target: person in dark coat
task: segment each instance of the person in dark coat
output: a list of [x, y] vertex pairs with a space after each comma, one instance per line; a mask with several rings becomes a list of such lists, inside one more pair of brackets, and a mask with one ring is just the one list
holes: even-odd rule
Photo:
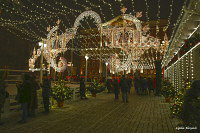
[[148, 83], [147, 78], [144, 78], [143, 81], [143, 94], [146, 95], [147, 95], [148, 91], [147, 93], [148, 87]]
[[139, 79], [139, 83], [138, 81], [139, 85], [138, 84], [139, 91], [139, 95], [142, 95], [143, 94], [144, 86], [144, 82], [143, 77], [140, 77]]
[[139, 94], [138, 87], [138, 80], [139, 82], [138, 78], [135, 78], [134, 81], [134, 87], [137, 94]]
[[129, 89], [128, 92], [130, 94], [132, 86], [132, 79], [130, 77], [128, 80]]
[[27, 122], [28, 112], [28, 103], [30, 103], [31, 97], [32, 82], [31, 84], [30, 80], [30, 76], [28, 74], [24, 74], [23, 77], [22, 85], [21, 83], [19, 86], [19, 103], [21, 103], [22, 111], [23, 112], [22, 115], [22, 120], [18, 121], [21, 123], [23, 123]]
[[144, 78], [142, 76], [140, 79], [140, 94], [143, 95], [144, 87]]
[[41, 85], [42, 89], [43, 102], [44, 106], [44, 113], [47, 113], [45, 114], [49, 113], [50, 100], [49, 102], [49, 100], [51, 92], [51, 83], [50, 79], [47, 78], [47, 74], [46, 73], [43, 77], [44, 79], [43, 80], [43, 84]]
[[156, 76], [153, 80], [153, 82], [154, 94], [156, 93]]
[[80, 98], [83, 99], [83, 98], [87, 99], [85, 94], [86, 88], [84, 81], [84, 79], [82, 77], [80, 80]]
[[120, 83], [121, 90], [122, 94], [122, 98], [124, 103], [128, 103], [128, 95], [129, 87], [127, 79], [126, 80], [125, 75], [123, 75], [121, 80]]
[[40, 87], [36, 80], [36, 76], [34, 74], [31, 78], [32, 85], [31, 94], [31, 100], [29, 106], [29, 115], [33, 117], [35, 116], [35, 109], [36, 109], [38, 104], [37, 103], [38, 99], [37, 101], [37, 90], [41, 89], [40, 88]]
[[107, 87], [108, 93], [111, 93], [112, 88], [111, 79], [107, 79], [106, 85]]
[[148, 77], [147, 79], [148, 83], [148, 91], [150, 95], [151, 93], [152, 90], [154, 93], [153, 82], [152, 78]]
[[117, 79], [115, 79], [113, 83], [114, 91], [115, 95], [115, 99], [118, 99], [119, 89], [119, 84]]
[[143, 81], [142, 77], [139, 77], [138, 82], [138, 94], [141, 95], [142, 93], [142, 88], [143, 86], [142, 83], [143, 85], [142, 81]]

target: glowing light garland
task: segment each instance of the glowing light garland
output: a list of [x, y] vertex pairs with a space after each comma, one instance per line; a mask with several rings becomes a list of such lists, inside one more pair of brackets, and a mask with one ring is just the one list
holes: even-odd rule
[[[167, 66], [169, 63], [173, 58], [174, 57], [173, 54], [175, 52], [177, 53], [184, 44], [184, 43], [183, 39], [187, 39], [185, 38], [181, 38], [184, 33], [186, 33], [182, 30], [185, 30], [185, 27], [184, 27], [186, 23], [189, 23], [194, 20], [191, 19], [194, 13], [186, 13], [188, 12], [184, 10], [186, 10], [185, 7], [187, 0], [186, 2], [185, 0], [184, 5], [182, 9], [178, 19], [177, 20], [176, 24], [173, 26], [175, 26], [179, 29], [177, 30], [173, 30], [172, 35], [170, 42], [171, 43], [168, 48], [167, 54], [165, 56], [163, 61], [162, 62], [162, 66]], [[197, 10], [197, 6], [199, 3], [199, 1], [198, 0], [196, 1], [191, 1], [194, 3], [190, 4], [194, 6], [189, 8], [193, 8], [188, 10], [195, 12], [193, 11]], [[185, 17], [183, 20], [182, 17], [183, 17], [185, 16]], [[190, 36], [191, 35], [187, 36], [190, 37]]]
[[[131, 62], [137, 62], [142, 54], [151, 47], [152, 48], [159, 49], [160, 47], [160, 40], [156, 38], [152, 37], [145, 33], [149, 31], [149, 27], [147, 26], [143, 28], [142, 29], [141, 21], [137, 19], [142, 16], [142, 12], [137, 12], [135, 16], [129, 14], [125, 14], [125, 13], [127, 9], [124, 6], [121, 10], [122, 14], [122, 16], [117, 17], [101, 25], [101, 32], [104, 38], [100, 46], [112, 48], [119, 48], [123, 50], [128, 57], [124, 59], [126, 59], [126, 61], [124, 61], [114, 68], [112, 68], [112, 72], [116, 73], [120, 71], [129, 70], [134, 67], [136, 66], [132, 66], [134, 63]], [[118, 25], [119, 22], [116, 21], [120, 19], [122, 19], [122, 24]], [[113, 64], [116, 60], [115, 58], [112, 62], [112, 57], [110, 63]], [[114, 64], [110, 66], [114, 67]], [[145, 34], [146, 36], [142, 35]]]
[[[43, 41], [47, 44], [47, 47], [44, 47], [44, 56], [47, 61], [48, 65], [48, 69], [49, 71], [51, 66], [52, 67], [56, 70], [55, 71], [61, 72], [65, 70], [66, 68], [65, 61], [62, 57], [60, 60], [61, 60], [60, 65], [61, 63], [63, 64], [61, 68], [57, 67], [56, 61], [56, 57], [57, 57], [59, 53], [63, 53], [67, 51], [67, 50], [66, 46], [70, 39], [71, 40], [73, 38], [73, 34], [76, 34], [76, 31], [79, 25], [80, 25], [80, 21], [86, 17], [90, 16], [90, 17], [94, 18], [97, 24], [97, 26], [99, 26], [101, 22], [101, 18], [100, 17], [96, 12], [92, 11], [85, 11], [78, 16], [74, 24], [74, 28], [65, 30], [67, 32], [58, 36], [56, 31], [58, 30], [59, 25], [61, 21], [59, 19], [57, 22], [57, 26], [56, 26], [51, 29], [50, 28], [49, 26], [46, 30], [50, 32], [47, 34], [47, 39]], [[35, 61], [41, 54], [41, 52], [36, 53], [34, 49], [32, 57], [29, 60], [29, 64], [30, 70], [34, 71], [34, 65]]]
[[[43, 1], [42, 1], [39, 3], [44, 5], [41, 6], [41, 4], [40, 6], [34, 3], [35, 2], [28, 1], [29, 5], [34, 6], [34, 9], [29, 8], [28, 6], [18, 4], [16, 4], [22, 8], [26, 9], [26, 11], [24, 12], [20, 12], [20, 10], [16, 10], [11, 8], [6, 10], [4, 10], [10, 12], [12, 9], [12, 14], [14, 13], [22, 16], [31, 20], [26, 21], [32, 23], [38, 21], [38, 18], [47, 22], [45, 18], [48, 17], [55, 17], [60, 14], [63, 15], [65, 15], [73, 13], [73, 12], [80, 13], [82, 12], [82, 10], [74, 9], [69, 7], [64, 3], [56, 1], [55, 2], [54, 4], [58, 6], [59, 6], [59, 8], [52, 5]], [[101, 14], [104, 21], [106, 20], [106, 19], [102, 10], [101, 6], [97, 5], [88, 0], [86, 0], [86, 4], [90, 5], [93, 8], [100, 8]], [[114, 15], [112, 7], [112, 4], [107, 1], [103, 0], [103, 4], [104, 4], [110, 7], [108, 8], [111, 12], [113, 17]], [[82, 3], [80, 3], [76, 0], [72, 1], [75, 2], [75, 5], [78, 5], [86, 9], [89, 6], [87, 6]], [[3, 9], [5, 7], [10, 8], [8, 7], [6, 2], [2, 2]], [[131, 0], [131, 2], [133, 6], [133, 13], [134, 11], [134, 2], [135, 1]], [[54, 10], [53, 11], [48, 10], [49, 6], [50, 7]], [[41, 10], [45, 12], [46, 13], [37, 12], [40, 10]], [[45, 28], [40, 28], [36, 31], [42, 31], [40, 30]], [[31, 16], [27, 11], [26, 13], [27, 9], [30, 13], [31, 11]], [[40, 23], [36, 24], [38, 25], [39, 24], [40, 26]], [[10, 23], [14, 24], [13, 22]], [[23, 24], [22, 22], [21, 24]]]
[[[67, 16], [65, 15], [71, 14], [77, 17], [77, 14], [74, 14], [74, 12], [76, 13], [80, 13], [83, 11], [81, 10], [73, 9], [69, 7], [64, 3], [59, 2], [55, 1], [55, 5], [59, 6], [59, 9], [57, 6], [56, 8], [52, 5], [43, 1], [40, 2], [44, 5], [40, 6], [39, 6], [33, 2], [29, 1], [28, 1], [31, 6], [34, 6], [34, 9], [29, 8], [29, 7], [21, 5], [23, 6], [21, 7], [27, 10], [24, 12], [21, 12], [17, 10], [10, 9], [7, 11], [12, 10], [12, 13], [19, 14], [19, 16], [21, 16], [28, 19], [27, 21], [14, 21], [16, 20], [2, 21], [6, 19], [2, 19], [0, 23], [0, 24], [4, 25], [9, 24], [7, 25], [12, 25], [12, 27], [22, 32], [22, 33], [27, 35], [27, 39], [26, 37], [22, 39], [30, 40], [32, 40], [36, 41], [41, 39], [41, 37], [37, 35], [37, 32], [31, 30], [31, 29], [27, 24], [25, 29], [23, 26], [19, 26], [19, 25], [31, 23], [32, 24], [36, 27], [37, 30], [45, 35], [46, 34], [45, 30], [43, 33], [41, 29], [45, 29], [43, 25], [41, 23], [37, 24], [34, 23], [39, 21], [37, 20], [41, 20], [46, 21], [47, 25], [51, 25], [49, 21], [54, 21], [53, 18], [54, 18], [58, 15], [62, 15]], [[80, 6], [83, 8], [87, 9], [89, 6], [96, 9], [100, 8], [101, 16], [105, 22], [106, 19], [104, 12], [103, 14], [103, 9], [98, 5], [88, 0], [86, 0], [86, 4], [85, 5], [80, 3], [76, 0], [74, 0], [75, 4]], [[112, 15], [113, 17], [115, 15], [112, 9], [112, 4], [107, 1], [103, 0], [102, 2], [109, 7], [108, 9], [112, 12], [110, 12]], [[149, 10], [148, 1], [146, 0], [145, 1], [147, 7], [146, 14], [147, 20], [149, 20], [148, 15], [148, 8]], [[134, 11], [134, 2], [135, 1], [131, 0], [131, 2], [133, 6], [133, 13]], [[160, 10], [160, 6], [158, 9], [158, 13], [157, 17], [159, 18]], [[61, 25], [65, 27], [65, 29], [69, 29], [71, 28], [67, 28], [65, 24], [61, 23], [63, 24]], [[9, 31], [13, 33], [15, 32], [10, 28], [8, 28]], [[76, 36], [76, 38], [85, 38], [81, 36], [80, 36]], [[4, 6], [7, 8], [11, 8], [5, 4]], [[53, 11], [48, 10], [49, 7], [51, 7]], [[41, 10], [46, 13], [37, 12], [40, 10]], [[37, 39], [29, 39], [29, 37], [33, 37]], [[84, 46], [80, 46], [80, 49], [84, 49]], [[27, 15], [30, 13], [26, 12], [27, 11], [28, 11], [32, 13], [31, 15]], [[91, 56], [92, 56], [96, 55], [95, 51]], [[138, 49], [139, 53], [141, 52], [142, 54], [142, 52], [143, 51]], [[115, 49], [111, 52], [114, 54], [115, 53]], [[69, 46], [65, 46], [69, 49], [71, 48]], [[172, 10], [170, 11], [171, 15], [172, 15]], [[79, 26], [82, 27], [84, 27], [80, 24]], [[19, 35], [15, 33], [17, 36], [21, 36]], [[96, 48], [99, 45], [95, 45]], [[132, 55], [133, 57], [137, 55]], [[122, 2], [119, 3], [122, 5]], [[145, 40], [145, 37], [144, 39], [141, 40]], [[70, 23], [70, 21], [67, 22]], [[78, 53], [79, 52], [75, 53], [78, 54]], [[78, 41], [80, 44], [79, 40]], [[86, 51], [85, 54], [87, 53]]]

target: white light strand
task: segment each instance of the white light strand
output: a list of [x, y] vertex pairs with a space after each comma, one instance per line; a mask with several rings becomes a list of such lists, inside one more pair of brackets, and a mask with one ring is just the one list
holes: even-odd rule
[[194, 70], [193, 66], [194, 68], [193, 63], [193, 51], [191, 51], [190, 54], [190, 61], [191, 75], [191, 79], [193, 82], [194, 78]]
[[146, 16], [148, 22], [149, 20], [148, 12], [149, 10], [149, 6], [147, 0], [145, 0], [146, 8], [147, 6], [146, 12]]
[[186, 55], [186, 78], [189, 79], [189, 59], [188, 61], [189, 56], [188, 58], [189, 55]]
[[[166, 53], [164, 59], [162, 62], [163, 66], [169, 65], [168, 64], [173, 57], [171, 59], [167, 58], [166, 60], [166, 56], [167, 56], [171, 53], [169, 51], [171, 47], [168, 47], [167, 55]], [[181, 18], [184, 12], [184, 8], [183, 8], [186, 4], [187, 1], [185, 1], [182, 8], [181, 13], [179, 16], [179, 18], [178, 18], [176, 23], [175, 26], [175, 27], [179, 26], [177, 25], [180, 24]], [[180, 36], [181, 38], [182, 33], [185, 33], [183, 32], [184, 26], [180, 27], [182, 28], [179, 27], [179, 33], [180, 33], [178, 37], [176, 38], [175, 39], [178, 40], [179, 40]], [[185, 22], [190, 20], [189, 19], [192, 15], [193, 14], [189, 14], [182, 24], [187, 23]], [[170, 43], [172, 43], [172, 39], [173, 39], [175, 38], [173, 38], [175, 35], [175, 30], [173, 30], [170, 41]], [[196, 10], [198, 2], [197, 0], [194, 6], [194, 10]], [[174, 52], [174, 50], [171, 51]], [[172, 44], [175, 45], [177, 44]], [[171, 46], [173, 45], [168, 45]]]
[[173, 64], [175, 64], [181, 59], [188, 55], [191, 51], [197, 48], [200, 44], [200, 42], [197, 44], [187, 52], [180, 58], [170, 66], [166, 69], [166, 70], [171, 68]]
[[185, 87], [184, 86], [184, 64], [183, 66], [184, 62], [184, 58], [182, 58], [181, 61], [181, 66], [182, 76], [181, 74], [182, 80], [181, 84], [182, 84], [181, 88]]
[[156, 22], [156, 29], [155, 27], [156, 31], [156, 38], [159, 31], [159, 27], [158, 27], [160, 20], [160, 0], [158, 0], [158, 9], [157, 16], [158, 20]]

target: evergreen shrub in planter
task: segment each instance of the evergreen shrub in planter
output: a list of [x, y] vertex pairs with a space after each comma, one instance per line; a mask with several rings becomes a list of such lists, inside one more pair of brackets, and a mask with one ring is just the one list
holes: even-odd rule
[[162, 82], [161, 94], [166, 98], [166, 101], [170, 102], [167, 100], [171, 99], [174, 99], [175, 97], [176, 91], [172, 84], [168, 81], [170, 80], [164, 79]]
[[94, 81], [95, 82], [92, 82], [88, 88], [88, 89], [91, 93], [91, 94], [95, 96], [96, 94], [101, 92], [105, 90], [106, 87], [102, 85], [101, 86], [98, 82]]
[[54, 86], [52, 86], [51, 90], [52, 88], [52, 97], [57, 101], [59, 105], [63, 105], [61, 104], [66, 100], [68, 100], [72, 98], [73, 96], [73, 90], [67, 86], [65, 82], [63, 80], [59, 80], [57, 83], [56, 82]]

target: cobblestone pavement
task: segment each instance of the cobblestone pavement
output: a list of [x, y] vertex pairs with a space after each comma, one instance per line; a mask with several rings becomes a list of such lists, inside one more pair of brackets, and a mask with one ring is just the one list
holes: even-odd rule
[[38, 111], [37, 116], [29, 119], [28, 123], [22, 124], [18, 124], [17, 121], [21, 119], [19, 115], [13, 116], [10, 120], [0, 127], [0, 133], [172, 133], [177, 132], [175, 129], [178, 120], [170, 118], [169, 104], [163, 102], [163, 100], [161, 97], [147, 96], [140, 96], [133, 94], [129, 94], [129, 103], [123, 103], [120, 96], [120, 100], [114, 100], [114, 94], [102, 93], [104, 94], [100, 94], [95, 98], [90, 98], [86, 100], [81, 100], [65, 104], [64, 108], [60, 109], [53, 109], [50, 114], [44, 115]]

